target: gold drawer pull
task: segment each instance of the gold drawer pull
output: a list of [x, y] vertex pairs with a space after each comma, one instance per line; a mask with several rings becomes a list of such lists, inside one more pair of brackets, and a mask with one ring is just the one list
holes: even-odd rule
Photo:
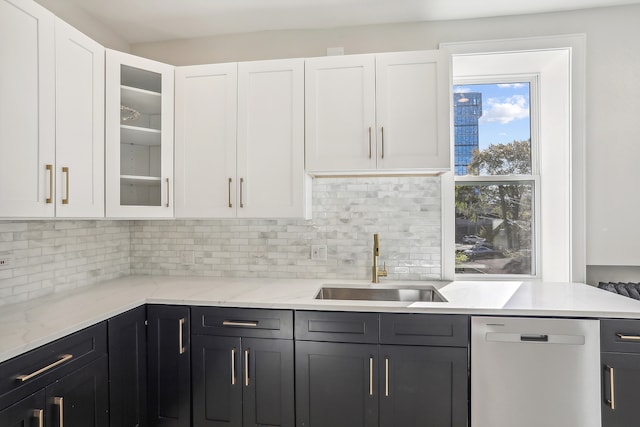
[[185, 323], [185, 318], [181, 318], [180, 320], [179, 318], [179, 354], [181, 355], [185, 353], [186, 349], [184, 345], [184, 335], [183, 331]]
[[607, 405], [613, 410], [615, 410], [615, 385], [614, 372], [614, 368], [609, 366], [606, 366], [606, 368], [609, 372], [610, 390], [610, 399], [606, 401]]
[[47, 371], [64, 363], [73, 358], [73, 354], [65, 354], [60, 356], [60, 359], [30, 374], [17, 376], [16, 379], [22, 382], [28, 381], [29, 380]]
[[259, 322], [257, 321], [234, 321], [226, 320], [222, 322], [223, 326], [247, 327], [257, 327]]
[[44, 411], [43, 409], [39, 409], [37, 410], [33, 410], [33, 415], [32, 413], [33, 418], [36, 418], [38, 422], [38, 427], [43, 427], [44, 425]]
[[54, 397], [54, 405], [58, 406], [59, 423], [59, 427], [64, 427], [64, 417], [63, 412], [64, 404], [63, 397]]
[[236, 383], [236, 374], [235, 361], [237, 348], [232, 348], [231, 353], [231, 370], [232, 372], [231, 385], [235, 385]]
[[634, 335], [626, 335], [624, 334], [619, 333], [615, 334], [622, 340], [625, 341], [640, 341], [640, 336]]
[[374, 360], [373, 356], [370, 356], [369, 363], [369, 395], [373, 397], [373, 374], [374, 364]]
[[66, 174], [65, 187], [65, 198], [62, 199], [62, 204], [64, 205], [69, 204], [69, 168], [67, 167], [62, 167], [62, 174]]
[[249, 368], [249, 361], [250, 349], [246, 349], [245, 352], [245, 386], [247, 386], [248, 387], [250, 383]]
[[49, 197], [46, 198], [46, 203], [50, 205], [53, 201], [53, 165], [49, 164], [46, 164], [45, 167], [48, 172], [49, 178]]

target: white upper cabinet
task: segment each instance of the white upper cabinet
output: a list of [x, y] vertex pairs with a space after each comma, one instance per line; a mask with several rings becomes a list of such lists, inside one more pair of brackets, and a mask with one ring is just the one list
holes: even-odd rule
[[440, 51], [390, 53], [376, 55], [376, 90], [377, 156], [379, 169], [427, 169], [446, 170], [450, 168], [450, 91], [449, 62], [446, 54]]
[[311, 213], [307, 202], [309, 181], [304, 172], [304, 59], [299, 59], [247, 62], [238, 64], [238, 131], [237, 135], [238, 217], [303, 217]]
[[304, 62], [300, 59], [181, 67], [176, 68], [176, 217], [200, 218], [265, 217], [303, 217], [306, 213], [307, 179], [304, 173], [304, 87]]
[[224, 64], [177, 67], [175, 73], [175, 165], [176, 217], [214, 218], [235, 216], [237, 100], [237, 64]]
[[350, 55], [346, 56], [324, 57], [307, 59], [305, 63], [305, 123], [306, 167], [307, 171], [326, 171], [369, 170], [376, 169], [375, 79], [375, 55]]
[[108, 217], [150, 218], [157, 217], [173, 217], [173, 130], [174, 66], [107, 49], [106, 60], [106, 97], [105, 101], [106, 151], [106, 212]]
[[421, 51], [366, 55], [339, 56], [306, 59], [306, 170], [313, 174], [387, 172], [438, 172], [450, 169], [450, 90], [449, 63], [445, 54], [438, 51]]
[[56, 217], [104, 217], [104, 74], [105, 48], [61, 20], [56, 19], [55, 29], [56, 39], [56, 164], [55, 172], [56, 184]]
[[0, 152], [0, 217], [54, 217], [55, 110], [55, 73], [54, 16], [48, 11], [30, 0], [0, 0]]

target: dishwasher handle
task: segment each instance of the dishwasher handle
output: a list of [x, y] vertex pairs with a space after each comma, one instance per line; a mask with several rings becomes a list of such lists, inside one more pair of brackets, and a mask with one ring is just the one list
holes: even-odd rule
[[549, 340], [549, 336], [545, 334], [531, 335], [524, 335], [524, 334], [520, 336], [520, 341], [525, 342], [548, 342]]

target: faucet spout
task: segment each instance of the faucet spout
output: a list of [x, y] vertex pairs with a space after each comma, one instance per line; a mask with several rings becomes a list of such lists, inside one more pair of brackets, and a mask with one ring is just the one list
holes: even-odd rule
[[379, 265], [378, 260], [380, 250], [379, 237], [377, 233], [372, 237], [374, 237], [373, 252], [372, 278], [372, 283], [379, 283], [379, 277], [387, 277], [386, 264], [385, 262], [382, 270], [379, 269]]

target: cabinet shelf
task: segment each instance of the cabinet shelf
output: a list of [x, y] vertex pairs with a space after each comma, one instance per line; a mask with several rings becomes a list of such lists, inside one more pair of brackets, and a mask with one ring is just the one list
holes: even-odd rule
[[142, 114], [151, 115], [157, 115], [161, 114], [161, 101], [162, 97], [160, 93], [123, 85], [121, 87], [121, 103], [122, 105], [133, 109]]
[[126, 144], [131, 144], [151, 146], [161, 146], [161, 132], [160, 130], [141, 127], [126, 125], [121, 125], [121, 143]]
[[127, 175], [120, 175], [121, 184], [134, 185], [155, 186], [160, 185], [161, 181], [160, 177], [145, 176]]

